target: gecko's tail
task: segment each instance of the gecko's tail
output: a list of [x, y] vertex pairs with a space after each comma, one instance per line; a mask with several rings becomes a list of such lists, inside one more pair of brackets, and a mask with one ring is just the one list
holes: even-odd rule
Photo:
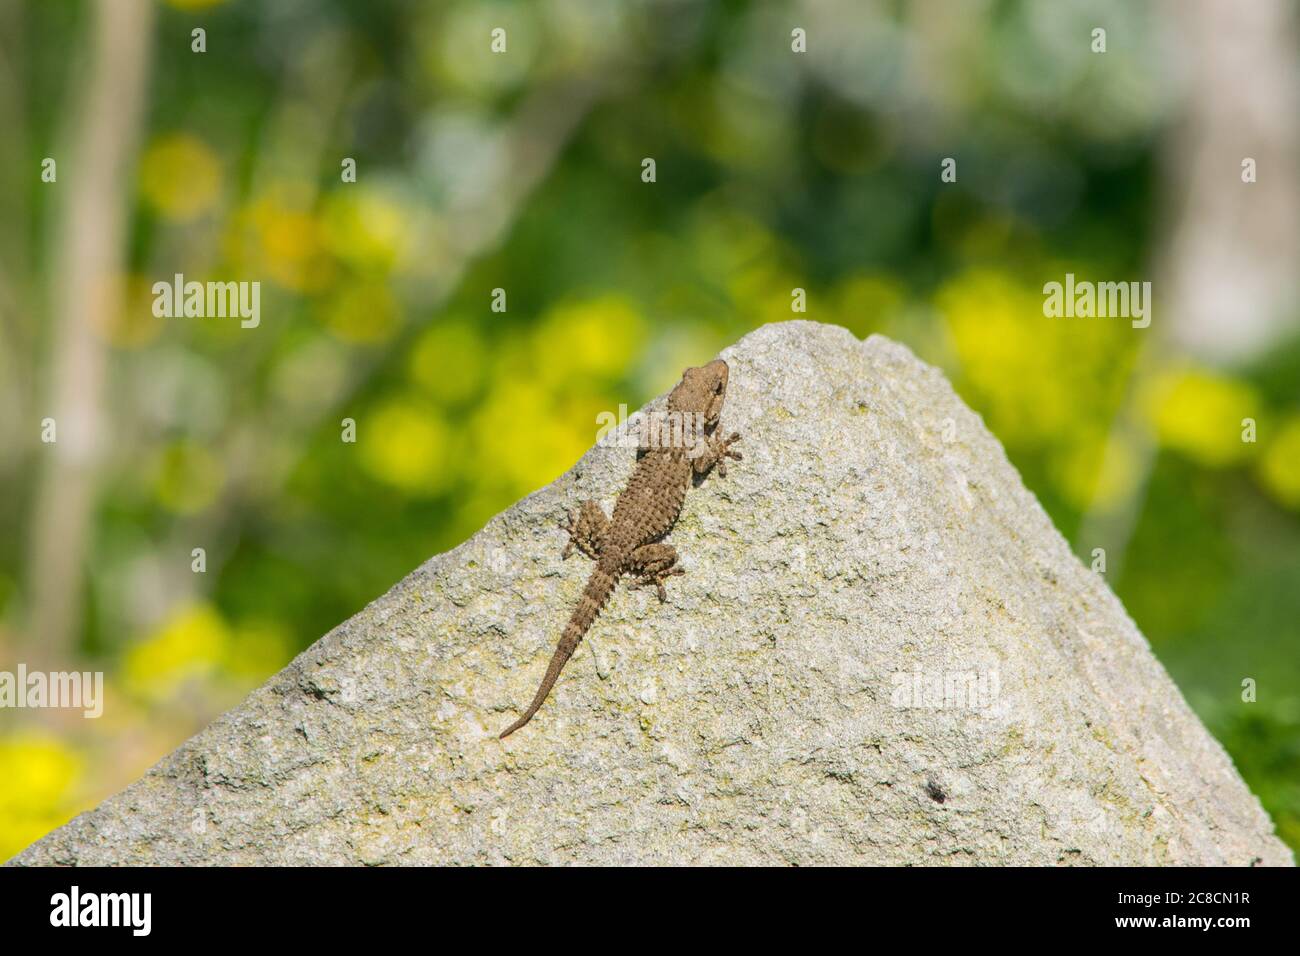
[[579, 602], [568, 621], [551, 659], [544, 677], [530, 705], [523, 715], [499, 735], [499, 739], [503, 739], [528, 723], [546, 700], [561, 671], [602, 608], [612, 593], [617, 582], [617, 575], [604, 566], [603, 561], [593, 570]]

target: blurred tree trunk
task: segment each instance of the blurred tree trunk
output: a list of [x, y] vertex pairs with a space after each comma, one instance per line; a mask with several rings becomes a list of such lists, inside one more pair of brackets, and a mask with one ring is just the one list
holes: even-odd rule
[[[1202, 360], [1220, 365], [1251, 360], [1277, 341], [1297, 320], [1295, 268], [1300, 239], [1300, 73], [1298, 69], [1295, 0], [1252, 0], [1248, 3], [1196, 0], [1165, 5], [1170, 47], [1181, 52], [1184, 89], [1181, 123], [1164, 143], [1162, 167], [1171, 192], [1165, 197], [1172, 215], [1166, 227], [1155, 287], [1173, 342]], [[1249, 157], [1256, 162], [1257, 182], [1242, 182], [1242, 162]]]
[[[34, 324], [30, 317], [32, 261], [26, 228], [16, 228], [0, 232], [0, 435], [6, 436], [0, 444], [0, 485], [16, 487], [36, 439], [30, 428], [32, 370], [23, 359], [30, 354]], [[30, 166], [31, 148], [26, 102], [25, 72], [27, 54], [23, 41], [24, 11], [19, 4], [0, 3], [0, 127], [6, 134], [0, 141], [0, 165], [5, 171], [0, 189], [0, 222], [24, 226], [28, 224], [31, 183], [36, 173]], [[0, 521], [17, 520], [17, 502], [0, 503]]]
[[[1288, 0], [1259, 0], [1244, 5], [1215, 0], [1168, 2], [1162, 7], [1170, 62], [1165, 72], [1180, 79], [1180, 120], [1161, 144], [1160, 159], [1166, 213], [1158, 231], [1153, 263], [1156, 312], [1151, 329], [1142, 333], [1126, 403], [1112, 426], [1103, 472], [1115, 467], [1135, 473], [1130, 494], [1115, 502], [1093, 508], [1083, 518], [1077, 538], [1089, 549], [1101, 546], [1108, 554], [1108, 578], [1117, 583], [1159, 450], [1140, 404], [1141, 384], [1153, 374], [1169, 345], [1210, 364], [1228, 365], [1257, 357], [1293, 327], [1297, 317], [1295, 264], [1300, 242], [1300, 98], [1296, 65], [1295, 6]], [[1242, 182], [1242, 160], [1256, 160], [1258, 180]]]
[[120, 283], [132, 190], [130, 174], [141, 120], [154, 13], [151, 0], [100, 0], [94, 6], [89, 33], [90, 61], [78, 94], [70, 150], [57, 154], [59, 199], [54, 249], [48, 274], [52, 328], [48, 393], [38, 415], [56, 420], [57, 442], [45, 446], [45, 471], [38, 485], [29, 539], [29, 615], [25, 651], [36, 660], [63, 661], [80, 630], [85, 566], [101, 448], [112, 437], [106, 434], [104, 382], [107, 356], [103, 333], [120, 303]]

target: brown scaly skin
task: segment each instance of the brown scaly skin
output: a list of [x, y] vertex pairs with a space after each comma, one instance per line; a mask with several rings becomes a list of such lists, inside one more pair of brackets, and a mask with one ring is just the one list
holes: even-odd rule
[[681, 441], [682, 429], [674, 436], [669, 428], [648, 446], [615, 506], [612, 518], [607, 519], [597, 502], [585, 501], [577, 515], [571, 515], [567, 528], [571, 538], [562, 555], [566, 558], [575, 546], [597, 562], [558, 643], [538, 691], [525, 713], [499, 736], [506, 737], [529, 722], [547, 698], [562, 669], [625, 573], [637, 576], [636, 587], [654, 584], [660, 600], [666, 600], [665, 578], [681, 573], [674, 548], [660, 541], [676, 522], [694, 475], [703, 475], [716, 465], [720, 476], [726, 476], [726, 458], [741, 459], [741, 454], [729, 447], [741, 437], [734, 433], [724, 440], [715, 435], [725, 397], [729, 369], [720, 358], [703, 367], [686, 369], [679, 384], [670, 393], [667, 404], [670, 420], [698, 423], [697, 439]]

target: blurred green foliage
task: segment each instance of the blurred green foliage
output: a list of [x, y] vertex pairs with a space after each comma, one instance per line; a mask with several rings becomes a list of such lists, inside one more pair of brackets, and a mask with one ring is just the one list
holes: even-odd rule
[[[1077, 5], [1061, 4], [1045, 27], [1042, 4], [996, 3], [959, 40], [946, 86], [938, 65], [925, 103], [899, 53], [918, 26], [901, 3], [874, 5], [868, 37], [875, 59], [789, 54], [790, 7], [780, 4], [314, 2], [175, 2], [160, 9], [119, 312], [101, 333], [112, 354], [107, 405], [115, 432], [97, 485], [79, 666], [106, 669], [114, 708], [95, 725], [30, 725], [0, 713], [0, 859], [115, 789], [433, 553], [461, 542], [494, 513], [564, 472], [593, 441], [598, 412], [638, 406], [751, 327], [799, 316], [893, 336], [942, 367], [1002, 441], [1026, 480], [1086, 562], [1090, 515], [1128, 507], [1135, 515], [1124, 553], [1110, 555], [1109, 579], [1160, 657], [1276, 820], [1285, 840], [1300, 847], [1300, 343], [1285, 345], [1252, 368], [1213, 370], [1162, 349], [1124, 322], [1044, 320], [1041, 284], [1066, 272], [1138, 277], [1152, 256], [1156, 141], [1168, 97], [1147, 53], [1151, 26], [1135, 5], [1102, 4], [1130, 38], [1102, 73], [1061, 36], [1081, 27]], [[68, 52], [83, 43], [87, 11], [61, 2], [23, 7], [23, 153], [3, 168], [4, 188], [27, 198], [3, 239], [30, 248], [31, 301], [39, 302], [51, 210], [31, 170], [60, 143], [59, 105], [69, 97]], [[262, 280], [262, 326], [153, 317], [149, 286], [173, 275]], [[10, 639], [22, 630], [28, 509], [40, 474], [33, 446], [19, 468], [0, 473], [0, 618]], [[532, 98], [551, 89], [558, 104], [591, 99], [567, 130], [527, 121]], [[510, 187], [549, 145], [555, 153], [534, 191], [510, 201]], [[24, 408], [38, 406], [42, 362], [31, 361], [31, 378], [9, 383]], [[50, 346], [38, 313], [14, 335], [38, 357]], [[510, 55], [493, 58], [486, 37], [495, 24], [509, 26]], [[958, 183], [940, 183], [939, 160], [960, 155]], [[208, 29], [208, 54], [189, 52], [192, 26]], [[791, 316], [792, 288], [808, 289], [808, 315]], [[832, 44], [834, 16], [826, 12], [812, 42]], [[1242, 443], [1239, 421], [1257, 418], [1260, 441]], [[194, 546], [207, 548], [207, 573], [189, 571]], [[340, 181], [341, 158], [356, 158], [358, 182]], [[642, 157], [657, 159], [657, 182], [640, 181]], [[1242, 679], [1257, 680], [1257, 702], [1242, 702]], [[356, 443], [340, 441], [344, 418], [355, 420]], [[507, 311], [491, 311], [495, 288], [507, 290]], [[1148, 445], [1114, 428], [1127, 419]]]

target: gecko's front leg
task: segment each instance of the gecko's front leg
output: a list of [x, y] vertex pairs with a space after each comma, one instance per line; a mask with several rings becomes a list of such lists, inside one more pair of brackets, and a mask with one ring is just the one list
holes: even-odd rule
[[567, 523], [563, 527], [571, 535], [562, 553], [562, 559], [566, 559], [575, 547], [590, 558], [598, 560], [608, 531], [609, 521], [599, 504], [592, 500], [585, 500], [578, 512], [569, 511]]
[[705, 440], [703, 450], [692, 459], [692, 466], [695, 474], [700, 475], [706, 473], [716, 465], [720, 476], [726, 478], [726, 459], [742, 460], [743, 456], [739, 451], [732, 450], [730, 446], [740, 440], [741, 436], [734, 432], [725, 439], [719, 438], [716, 433], [708, 436]]

